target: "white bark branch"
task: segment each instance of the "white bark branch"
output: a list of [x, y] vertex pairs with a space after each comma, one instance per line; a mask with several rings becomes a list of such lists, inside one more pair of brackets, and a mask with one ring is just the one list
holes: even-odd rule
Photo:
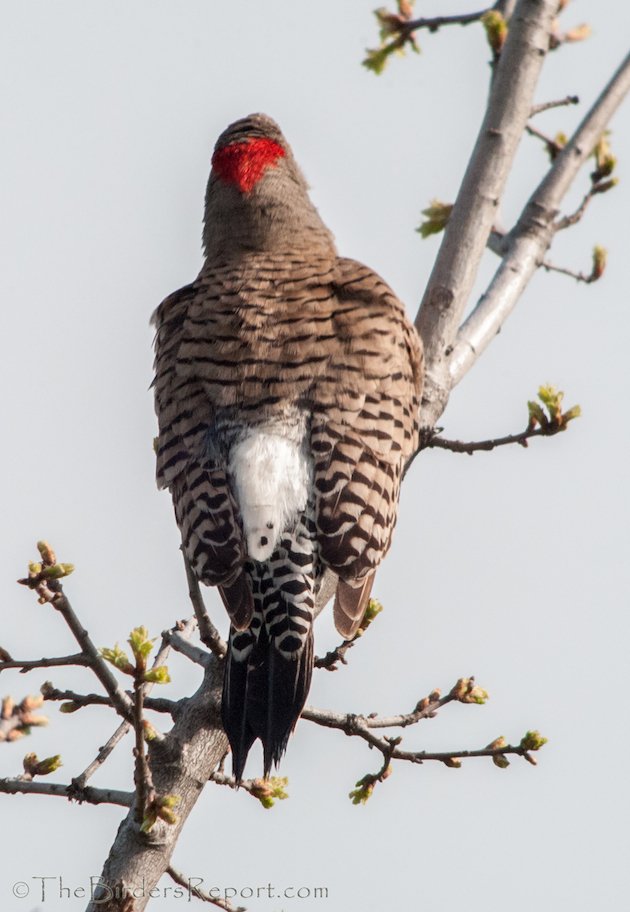
[[34, 794], [61, 797], [69, 800], [94, 804], [107, 803], [127, 807], [131, 805], [134, 797], [133, 793], [112, 789], [85, 787], [80, 794], [69, 785], [43, 781], [5, 778], [0, 780], [0, 793], [9, 794]]
[[556, 228], [555, 220], [562, 200], [583, 164], [589, 156], [613, 114], [630, 89], [630, 53], [622, 63], [580, 124], [570, 141], [559, 154], [549, 171], [528, 202], [516, 226], [505, 239], [503, 259], [488, 289], [460, 329], [451, 353], [447, 360], [451, 387], [456, 385], [472, 366], [498, 332], [509, 315], [533, 274], [542, 263], [544, 256], [552, 241]]
[[447, 358], [469, 297], [516, 151], [531, 111], [534, 92], [549, 43], [552, 20], [557, 11], [557, 0], [519, 0], [510, 23], [508, 36], [493, 80], [485, 116], [465, 174], [415, 323], [425, 345], [426, 365], [425, 390], [421, 421], [422, 426], [432, 427], [446, 405], [452, 384], [449, 376]]

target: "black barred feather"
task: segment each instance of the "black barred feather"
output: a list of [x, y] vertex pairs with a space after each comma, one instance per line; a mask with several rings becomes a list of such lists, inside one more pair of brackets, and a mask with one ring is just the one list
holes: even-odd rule
[[310, 504], [290, 534], [285, 534], [268, 563], [247, 562], [246, 569], [252, 581], [254, 612], [249, 628], [244, 632], [231, 628], [223, 687], [222, 718], [233, 754], [233, 773], [238, 782], [242, 777], [248, 752], [256, 739], [262, 740], [264, 755], [264, 775], [268, 776], [273, 765], [278, 765], [306, 701], [310, 686], [313, 664], [313, 621], [314, 589], [318, 575], [315, 565], [316, 545]]

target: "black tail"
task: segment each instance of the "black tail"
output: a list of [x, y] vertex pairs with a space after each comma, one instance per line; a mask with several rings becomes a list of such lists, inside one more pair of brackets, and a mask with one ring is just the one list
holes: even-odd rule
[[310, 687], [313, 664], [313, 633], [310, 625], [302, 647], [289, 657], [282, 653], [270, 639], [264, 623], [259, 626], [254, 622], [251, 628], [242, 632], [231, 630], [223, 687], [222, 708], [223, 725], [230, 743], [233, 759], [233, 774], [238, 782], [242, 779], [248, 752], [257, 738], [262, 741], [264, 753], [264, 776], [269, 776], [273, 764], [278, 765], [285, 751], [289, 737], [303, 709]]

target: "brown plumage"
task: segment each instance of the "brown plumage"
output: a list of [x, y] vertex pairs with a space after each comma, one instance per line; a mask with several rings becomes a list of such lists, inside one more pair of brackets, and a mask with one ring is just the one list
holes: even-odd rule
[[197, 280], [166, 299], [157, 310], [155, 399], [159, 422], [157, 470], [158, 486], [170, 488], [187, 555], [201, 582], [218, 586], [232, 623], [222, 714], [233, 752], [235, 776], [240, 779], [249, 747], [259, 737], [265, 749], [265, 774], [278, 761], [307, 696], [312, 666], [312, 617], [314, 600], [326, 567], [339, 575], [333, 618], [342, 637], [351, 638], [363, 618], [375, 570], [390, 546], [403, 470], [417, 446], [422, 357], [420, 341], [393, 292], [374, 272], [357, 262], [338, 257], [331, 236], [308, 197], [305, 182], [277, 125], [264, 115], [253, 115], [230, 126], [218, 140], [207, 192], [204, 237], [206, 260]]

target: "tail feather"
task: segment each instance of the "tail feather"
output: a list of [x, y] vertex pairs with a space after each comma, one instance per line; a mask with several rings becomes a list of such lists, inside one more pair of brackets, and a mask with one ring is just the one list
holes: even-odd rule
[[273, 554], [265, 562], [251, 561], [244, 566], [253, 600], [253, 613], [246, 629], [236, 630], [238, 621], [233, 620], [229, 643], [222, 704], [223, 723], [232, 748], [234, 775], [238, 781], [242, 778], [247, 755], [254, 741], [258, 739], [263, 743], [265, 777], [269, 775], [272, 765], [278, 765], [306, 701], [311, 682], [313, 663], [313, 595], [318, 575], [316, 556], [315, 528], [308, 507], [293, 527], [283, 533]]
[[226, 659], [221, 710], [223, 726], [231, 746], [233, 774], [238, 783], [242, 780], [247, 756], [257, 736], [248, 723], [248, 715], [243, 709], [248, 703], [249, 661], [235, 658], [233, 643], [236, 633], [235, 629], [231, 628], [228, 650]]
[[223, 724], [231, 746], [233, 774], [237, 781], [241, 781], [248, 753], [256, 739], [260, 739], [263, 745], [265, 778], [270, 775], [272, 765], [278, 765], [286, 749], [288, 740], [304, 707], [311, 683], [313, 663], [313, 633], [310, 627], [302, 649], [293, 656], [287, 658], [270, 639], [264, 623], [246, 658], [239, 656], [236, 647], [237, 638], [244, 635], [233, 632], [230, 638], [223, 692], [222, 707]]
[[337, 586], [333, 612], [336, 629], [345, 639], [351, 639], [359, 628], [369, 601], [374, 577], [373, 572], [360, 581], [356, 586], [340, 578]]
[[267, 704], [259, 718], [253, 724], [256, 729], [261, 721], [265, 726], [264, 734], [260, 733], [264, 754], [264, 777], [269, 775], [272, 765], [278, 765], [286, 749], [288, 740], [299, 718], [307, 698], [310, 687], [313, 667], [313, 632], [310, 628], [303, 647], [297, 656], [287, 658], [270, 642], [268, 650], [267, 677]]

